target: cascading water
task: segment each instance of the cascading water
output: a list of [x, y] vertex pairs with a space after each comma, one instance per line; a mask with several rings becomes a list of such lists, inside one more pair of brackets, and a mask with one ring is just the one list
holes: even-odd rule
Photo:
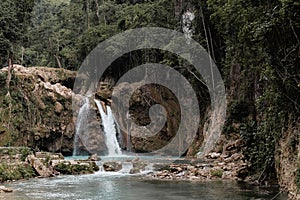
[[107, 113], [106, 114], [99, 100], [95, 100], [96, 103], [100, 113], [102, 122], [104, 129], [105, 139], [105, 143], [108, 150], [108, 156], [111, 156], [122, 155], [121, 149], [118, 142], [117, 138], [117, 134], [115, 124], [116, 124], [110, 107], [108, 106], [106, 106]]
[[75, 137], [73, 147], [73, 156], [78, 156], [80, 152], [79, 151], [79, 136], [82, 132], [86, 130], [87, 120], [90, 108], [90, 104], [89, 99], [90, 98], [86, 97], [85, 96], [84, 103], [79, 110], [79, 111], [76, 123]]

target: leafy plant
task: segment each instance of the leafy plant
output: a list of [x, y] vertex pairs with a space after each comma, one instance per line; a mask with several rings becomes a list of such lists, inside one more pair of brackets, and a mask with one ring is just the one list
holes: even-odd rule
[[31, 149], [27, 147], [21, 147], [20, 152], [22, 156], [21, 155], [21, 160], [24, 161], [26, 161], [24, 160], [28, 157], [27, 156], [33, 153]]

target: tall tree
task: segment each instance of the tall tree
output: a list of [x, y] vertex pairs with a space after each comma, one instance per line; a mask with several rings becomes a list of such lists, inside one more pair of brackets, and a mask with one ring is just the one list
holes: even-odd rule
[[23, 51], [23, 47], [27, 40], [27, 29], [30, 22], [30, 18], [31, 14], [34, 4], [34, 0], [2, 0], [0, 3], [0, 28], [1, 26], [0, 33], [0, 65], [3, 66], [7, 62], [9, 57], [15, 60], [13, 62], [22, 63], [23, 55], [22, 57]]

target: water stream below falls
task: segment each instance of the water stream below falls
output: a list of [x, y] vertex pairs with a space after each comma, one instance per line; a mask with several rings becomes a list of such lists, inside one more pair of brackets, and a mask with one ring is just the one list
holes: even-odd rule
[[[233, 182], [215, 181], [199, 182], [177, 181], [162, 181], [145, 178], [145, 174], [152, 171], [157, 163], [169, 163], [171, 158], [163, 158], [152, 156], [139, 157], [147, 166], [138, 174], [130, 174], [130, 170], [133, 169], [133, 161], [136, 155], [123, 155], [117, 139], [117, 130], [118, 128], [111, 110], [108, 106], [102, 107], [101, 101], [95, 100], [100, 113], [103, 127], [103, 133], [105, 137], [105, 144], [107, 148], [107, 156], [101, 156], [101, 161], [96, 162], [100, 169], [97, 173], [89, 175], [65, 176], [61, 176], [50, 178], [39, 179], [37, 178], [24, 181], [7, 184], [7, 186], [13, 188], [15, 192], [4, 197], [5, 199], [22, 200], [54, 200], [58, 199], [63, 200], [151, 200], [155, 199], [174, 200], [250, 200], [271, 200], [269, 199], [283, 200], [287, 199], [286, 195], [281, 194], [274, 198], [279, 193], [278, 188], [262, 188]], [[72, 157], [65, 159], [86, 159], [87, 157], [78, 156], [80, 153], [78, 147], [79, 134], [86, 130], [86, 120], [88, 116], [90, 107], [90, 103], [87, 97], [79, 111], [76, 126], [76, 133], [74, 143], [74, 152]], [[106, 161], [115, 161], [122, 164], [122, 169], [117, 172], [105, 172], [104, 169]]]
[[[276, 195], [278, 191], [273, 191], [251, 186], [229, 182], [207, 182], [203, 183], [183, 182], [168, 182], [149, 180], [143, 180], [138, 176], [128, 176], [119, 174], [111, 175], [113, 174], [106, 175], [103, 172], [91, 175], [71, 176], [61, 176], [56, 178], [38, 179], [33, 179], [26, 181], [9, 184], [8, 186], [13, 188], [15, 191], [10, 198], [16, 200], [54, 200], [58, 199], [63, 200], [152, 200], [156, 199], [173, 200], [232, 200], [270, 200]], [[286, 196], [280, 195], [275, 200], [287, 200]]]

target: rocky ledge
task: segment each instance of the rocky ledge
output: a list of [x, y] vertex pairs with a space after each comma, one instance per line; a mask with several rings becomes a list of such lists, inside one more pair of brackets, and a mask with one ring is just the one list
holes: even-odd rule
[[94, 173], [94, 172], [99, 170], [99, 168], [94, 161], [88, 160], [65, 160], [63, 156], [62, 155], [58, 153], [55, 154], [38, 152], [34, 154], [36, 155], [28, 155], [27, 160], [35, 170], [39, 176], [40, 177], [47, 177], [56, 176], [62, 174], [72, 175], [85, 174], [89, 174]]
[[222, 158], [220, 153], [211, 153], [204, 159], [194, 159], [177, 162], [167, 165], [161, 165], [157, 164], [153, 167], [159, 169], [156, 172], [148, 174], [147, 178], [163, 180], [184, 180], [199, 181], [221, 179], [225, 180], [227, 179], [231, 180], [244, 181], [246, 177], [247, 173], [247, 169], [250, 164], [243, 160], [243, 155], [238, 153], [234, 154], [227, 158]]
[[65, 160], [62, 154], [58, 153], [41, 152], [37, 152], [33, 153], [30, 149], [26, 147], [18, 148], [5, 148], [1, 147], [0, 150], [0, 158], [1, 162], [0, 167], [0, 182], [12, 181], [37, 177], [43, 178], [48, 177], [57, 176], [63, 174], [71, 174], [75, 175], [80, 174], [89, 174], [93, 173], [99, 169], [95, 162], [95, 156], [90, 159], [86, 160]]

